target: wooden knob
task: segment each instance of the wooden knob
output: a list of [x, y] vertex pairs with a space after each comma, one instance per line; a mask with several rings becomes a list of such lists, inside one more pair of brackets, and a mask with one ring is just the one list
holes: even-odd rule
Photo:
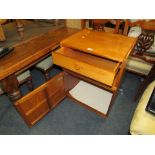
[[75, 68], [76, 70], [80, 70], [80, 66], [77, 64], [75, 64]]

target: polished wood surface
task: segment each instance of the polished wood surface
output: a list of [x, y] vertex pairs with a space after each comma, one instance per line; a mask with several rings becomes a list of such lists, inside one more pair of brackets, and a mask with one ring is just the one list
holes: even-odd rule
[[[24, 119], [26, 123], [30, 126], [34, 125], [40, 119], [60, 102], [67, 95], [69, 90], [76, 86], [77, 83], [82, 79], [93, 84], [102, 88], [106, 88], [113, 93], [112, 99], [110, 104], [110, 108], [112, 103], [112, 102], [116, 96], [117, 90], [125, 68], [126, 62], [126, 55], [122, 58], [122, 62], [107, 59], [102, 55], [99, 57], [94, 54], [90, 54], [90, 52], [84, 52], [77, 50], [81, 47], [75, 50], [74, 48], [65, 47], [62, 42], [62, 47], [56, 51], [52, 52], [53, 59], [54, 63], [64, 68], [65, 72], [61, 73], [50, 80], [35, 90], [16, 102], [15, 106]], [[103, 116], [100, 112], [90, 107], [85, 105], [88, 108]], [[127, 54], [134, 45], [135, 40], [131, 39], [133, 44], [129, 48]], [[96, 40], [97, 42], [100, 40]]]
[[12, 52], [1, 59], [0, 60], [0, 80], [2, 80], [2, 85], [4, 90], [9, 96], [12, 101], [15, 101], [21, 97], [21, 94], [18, 85], [17, 80], [10, 80], [16, 78], [16, 73], [22, 70], [24, 70], [32, 66], [45, 57], [50, 54], [50, 52], [60, 46], [60, 42], [67, 37], [77, 32], [78, 31], [77, 29], [67, 28], [63, 27], [65, 28], [61, 28], [54, 31], [50, 31], [42, 35], [38, 36], [35, 37], [15, 46], [15, 48]]
[[112, 86], [115, 76], [119, 68], [120, 63], [118, 62], [110, 61], [110, 60], [99, 57], [93, 56], [95, 55], [90, 55], [83, 52], [79, 52], [79, 51], [68, 48], [63, 48], [62, 46], [62, 48], [52, 53], [53, 60], [54, 64], [58, 65], [62, 67], [80, 74], [95, 80], [110, 86]]
[[[69, 74], [75, 77], [72, 81], [74, 86], [78, 82], [77, 78], [84, 80], [109, 91], [112, 92], [112, 98], [110, 104], [110, 108], [115, 98], [124, 73], [126, 64], [126, 60], [128, 56], [132, 50], [136, 42], [136, 38], [122, 37], [121, 35], [117, 35], [108, 33], [85, 29], [67, 38], [61, 42], [61, 49], [52, 53], [53, 60], [54, 64], [63, 67], [63, 70]], [[79, 103], [103, 116], [104, 114], [88, 106], [83, 103]], [[73, 100], [75, 99], [69, 95]], [[72, 84], [70, 87], [71, 88]]]
[[92, 30], [85, 29], [67, 38], [61, 42], [61, 46], [64, 46], [79, 50], [95, 55], [102, 57], [103, 57], [116, 61], [122, 61], [127, 58], [132, 49], [135, 44], [136, 40], [135, 38], [128, 37], [116, 34], [107, 33], [103, 32], [100, 32]]
[[50, 31], [44, 34], [33, 38], [23, 43], [16, 46], [15, 47], [14, 51], [9, 54], [1, 59], [0, 60], [0, 80], [18, 71], [37, 60], [51, 52], [54, 49], [59, 46], [61, 41], [70, 35], [78, 31], [77, 29], [66, 28], [62, 28], [54, 31]]
[[59, 102], [66, 96], [65, 92], [64, 83], [64, 73], [60, 73], [50, 80], [36, 89], [32, 92], [28, 94], [19, 100], [15, 103], [15, 106], [17, 110], [23, 118], [29, 127], [30, 127], [40, 120], [43, 117], [51, 110], [56, 107]]

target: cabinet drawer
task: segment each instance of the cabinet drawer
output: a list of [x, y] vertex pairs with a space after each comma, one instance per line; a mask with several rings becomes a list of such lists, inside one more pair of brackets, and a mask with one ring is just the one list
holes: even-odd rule
[[39, 120], [47, 113], [53, 108], [65, 97], [64, 80], [64, 73], [60, 73], [53, 78], [36, 89], [22, 98], [18, 100], [15, 104], [15, 106], [19, 113], [21, 114], [28, 126], [32, 126], [33, 125]]
[[77, 73], [85, 76], [102, 83], [108, 85], [108, 86], [112, 86], [114, 79], [119, 69], [120, 63], [118, 62], [111, 61], [103, 58], [88, 54], [86, 54], [82, 52], [68, 48], [64, 47], [62, 47], [62, 48], [52, 53], [53, 60], [54, 64], [55, 64], [62, 67]]

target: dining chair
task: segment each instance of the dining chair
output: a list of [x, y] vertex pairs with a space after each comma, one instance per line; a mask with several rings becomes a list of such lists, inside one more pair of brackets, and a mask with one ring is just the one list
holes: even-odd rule
[[120, 26], [123, 22], [123, 20], [119, 19], [114, 20], [116, 19], [93, 19], [91, 20], [90, 21], [90, 26], [94, 29], [98, 31], [102, 31], [114, 33], [122, 33], [121, 28], [120, 30]]
[[148, 61], [145, 60], [148, 59], [153, 59], [155, 52], [155, 51], [154, 32], [151, 30], [155, 29], [155, 21], [153, 20], [145, 21], [147, 20], [135, 20], [133, 21], [128, 19], [125, 21], [125, 25], [123, 34], [128, 36], [137, 38], [137, 43], [134, 49], [131, 53], [127, 60], [127, 62], [126, 69], [129, 71], [145, 77], [146, 76], [148, 75], [150, 71], [153, 66], [153, 64]]

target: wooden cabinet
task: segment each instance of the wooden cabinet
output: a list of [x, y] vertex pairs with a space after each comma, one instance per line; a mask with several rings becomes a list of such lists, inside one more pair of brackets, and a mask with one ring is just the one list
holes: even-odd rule
[[17, 109], [24, 119], [29, 126], [33, 125], [55, 107], [62, 100], [67, 96], [71, 98], [75, 101], [95, 112], [103, 116], [107, 116], [109, 112], [112, 102], [116, 96], [119, 85], [122, 77], [125, 70], [126, 63], [126, 59], [130, 53], [135, 43], [135, 39], [107, 33], [87, 30], [83, 30], [69, 37], [61, 42], [61, 48], [56, 51], [52, 52], [53, 63], [63, 68], [64, 72], [60, 73], [50, 80], [29, 94], [17, 101], [15, 105]]
[[[106, 117], [104, 116], [108, 116], [102, 112], [102, 108], [101, 110], [96, 109], [96, 107], [92, 107], [86, 103], [81, 102], [74, 98], [70, 92], [72, 90], [82, 81], [83, 82], [85, 81], [97, 86], [96, 87], [97, 89], [101, 89], [102, 88], [102, 84], [97, 82], [97, 83], [93, 80], [81, 77], [76, 75], [72, 72], [66, 70], [66, 71], [60, 73], [30, 93], [18, 100], [15, 104], [15, 106], [17, 110], [24, 120], [29, 127], [33, 126], [36, 123], [61, 102], [66, 96], [72, 99], [77, 103], [95, 112], [100, 115]], [[110, 107], [111, 102], [110, 100], [109, 107]], [[101, 104], [103, 103], [104, 106], [104, 102], [103, 101]], [[109, 114], [109, 109], [108, 112]]]

